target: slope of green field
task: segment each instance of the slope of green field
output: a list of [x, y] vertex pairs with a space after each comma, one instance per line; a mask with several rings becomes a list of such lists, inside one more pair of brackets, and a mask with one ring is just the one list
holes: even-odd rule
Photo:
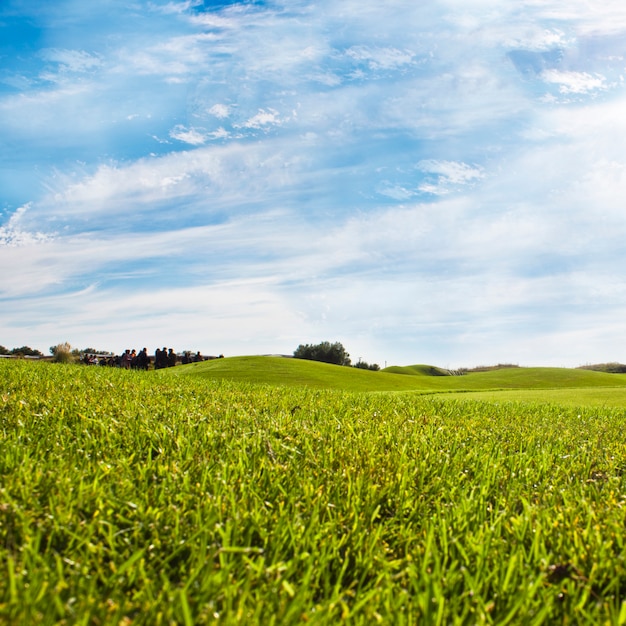
[[596, 407], [600, 409], [609, 408], [626, 408], [626, 386], [614, 387], [595, 386], [597, 387], [580, 387], [541, 389], [503, 389], [492, 391], [458, 392], [460, 393], [449, 392], [440, 395], [448, 400], [457, 399], [463, 401], [485, 401], [500, 404], [506, 403], [535, 404], [551, 404], [570, 407]]
[[390, 366], [381, 371], [385, 373], [424, 376], [446, 376], [451, 374], [448, 371], [431, 365], [421, 364], [415, 364], [417, 365], [405, 366]]
[[360, 369], [334, 365], [312, 361], [274, 356], [241, 356], [207, 361], [159, 371], [166, 376], [195, 376], [213, 380], [232, 380], [273, 385], [356, 391], [410, 391], [416, 389], [415, 382], [406, 377]]
[[544, 389], [567, 388], [600, 387], [626, 387], [626, 374], [615, 374], [577, 369], [541, 367], [533, 368], [523, 368], [519, 367], [472, 373], [459, 377], [453, 377], [458, 381], [459, 379], [471, 381], [469, 385], [460, 385], [470, 390], [489, 389]]
[[576, 369], [554, 368], [509, 368], [468, 374], [461, 376], [440, 376], [440, 369], [425, 365], [418, 365], [405, 368], [389, 368], [384, 371], [376, 372], [297, 359], [272, 356], [247, 356], [212, 360], [161, 371], [164, 375], [197, 376], [212, 380], [226, 379], [285, 386], [305, 386], [313, 388], [336, 389], [351, 391], [419, 391], [424, 392], [469, 391], [505, 389], [539, 389], [613, 387], [626, 387], [626, 375]]
[[412, 393], [355, 393], [103, 368], [0, 361], [0, 624], [93, 624], [98, 626], [196, 624], [296, 625], [447, 624], [626, 624], [626, 540], [624, 534], [626, 495], [625, 409], [569, 408], [553, 404], [498, 403]]

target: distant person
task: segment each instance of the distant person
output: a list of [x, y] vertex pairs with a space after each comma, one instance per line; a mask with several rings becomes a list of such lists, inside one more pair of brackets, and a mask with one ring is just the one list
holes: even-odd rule
[[170, 367], [174, 367], [176, 364], [177, 359], [177, 355], [176, 354], [172, 348], [170, 348], [167, 355], [167, 366]]
[[132, 359], [131, 354], [131, 350], [127, 348], [121, 358], [121, 367], [125, 369], [130, 369], [131, 367]]
[[204, 359], [199, 350], [193, 358], [194, 363], [195, 362], [202, 362]]
[[148, 368], [149, 358], [147, 352], [147, 348], [144, 347], [137, 355], [137, 368], [141, 370], [147, 370]]
[[168, 362], [167, 355], [167, 348], [165, 347], [161, 350], [157, 348], [155, 352], [155, 369], [159, 369], [167, 367]]

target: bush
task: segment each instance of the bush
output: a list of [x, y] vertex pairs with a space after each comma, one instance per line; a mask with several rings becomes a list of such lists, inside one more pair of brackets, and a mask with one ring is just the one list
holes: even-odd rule
[[61, 363], [70, 363], [75, 361], [77, 359], [73, 353], [71, 345], [67, 342], [65, 342], [54, 346], [50, 347], [50, 351], [54, 358], [54, 362]]

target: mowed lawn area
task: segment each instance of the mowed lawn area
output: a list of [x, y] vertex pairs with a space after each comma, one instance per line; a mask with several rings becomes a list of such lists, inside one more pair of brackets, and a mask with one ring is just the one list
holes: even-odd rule
[[574, 370], [520, 368], [456, 377], [427, 375], [422, 365], [407, 372], [371, 372], [271, 357], [241, 357], [154, 372], [0, 360], [0, 624], [558, 624], [626, 624], [626, 417], [624, 376]]

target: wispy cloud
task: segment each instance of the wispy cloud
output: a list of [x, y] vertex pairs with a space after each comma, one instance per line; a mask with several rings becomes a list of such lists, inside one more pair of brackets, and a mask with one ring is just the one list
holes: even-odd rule
[[46, 62], [53, 63], [57, 65], [61, 74], [70, 73], [87, 73], [99, 69], [102, 65], [102, 61], [99, 55], [94, 55], [82, 50], [52, 49], [42, 50], [42, 57]]
[[482, 168], [478, 167], [473, 167], [465, 163], [435, 160], [423, 160], [418, 163], [418, 169], [426, 173], [436, 175], [436, 180], [422, 183], [419, 188], [422, 191], [439, 195], [443, 195], [449, 193], [454, 186], [465, 185], [474, 182], [483, 178], [484, 174]]
[[24, 215], [28, 210], [31, 205], [25, 205], [18, 208], [10, 217], [5, 225], [0, 227], [0, 246], [16, 247], [27, 246], [50, 241], [54, 235], [40, 232], [33, 232], [25, 230], [21, 227], [21, 222]]

